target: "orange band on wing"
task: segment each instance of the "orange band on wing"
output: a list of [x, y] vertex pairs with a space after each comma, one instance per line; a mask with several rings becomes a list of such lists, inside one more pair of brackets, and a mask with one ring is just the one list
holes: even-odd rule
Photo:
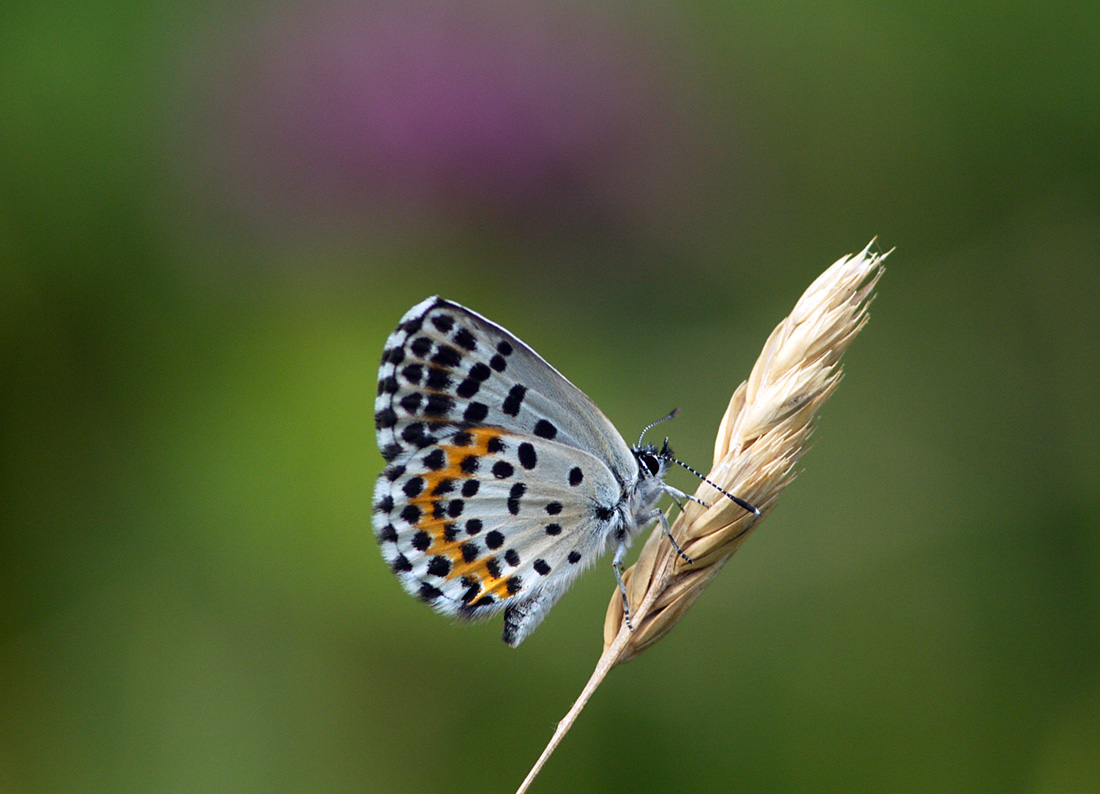
[[[431, 544], [426, 551], [426, 555], [447, 557], [451, 562], [451, 567], [446, 576], [447, 581], [461, 576], [476, 581], [482, 588], [477, 598], [489, 593], [499, 600], [509, 596], [509, 577], [495, 576], [489, 569], [494, 560], [491, 554], [467, 560], [462, 546], [472, 541], [470, 537], [447, 539], [447, 530], [454, 527], [459, 521], [447, 516], [447, 508], [456, 491], [461, 491], [461, 482], [476, 478], [481, 458], [491, 453], [490, 446], [508, 433], [497, 427], [478, 427], [456, 433], [452, 438], [467, 443], [449, 444], [446, 439], [436, 446], [445, 454], [444, 466], [419, 475], [424, 481], [424, 486], [419, 495], [409, 501], [421, 509], [421, 517], [416, 526], [431, 538]], [[437, 494], [436, 489], [447, 480], [457, 484]]]

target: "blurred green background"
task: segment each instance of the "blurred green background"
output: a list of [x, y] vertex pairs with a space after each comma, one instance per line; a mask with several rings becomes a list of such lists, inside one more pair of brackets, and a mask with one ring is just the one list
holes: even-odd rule
[[587, 574], [518, 651], [500, 643], [500, 622], [458, 628], [403, 594], [372, 541], [368, 501], [380, 464], [370, 418], [382, 341], [409, 305], [435, 292], [472, 306], [529, 342], [603, 407], [627, 438], [675, 405], [684, 413], [666, 429], [681, 457], [705, 468], [719, 416], [771, 330], [820, 270], [875, 237], [891, 255], [868, 326], [848, 354], [845, 382], [826, 408], [804, 471], [772, 515], [672, 634], [637, 661], [613, 672], [536, 784], [535, 791], [854, 792], [1093, 792], [1100, 786], [1100, 210], [1100, 8], [1095, 2], [927, 4], [530, 3], [10, 3], [0, 25], [0, 792], [334, 792], [513, 791], [593, 668], [613, 577], [602, 566]]

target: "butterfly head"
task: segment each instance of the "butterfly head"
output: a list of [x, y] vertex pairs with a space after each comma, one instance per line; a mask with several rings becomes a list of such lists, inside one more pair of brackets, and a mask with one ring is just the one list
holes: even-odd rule
[[634, 445], [631, 450], [639, 466], [640, 473], [643, 478], [653, 477], [662, 480], [667, 472], [670, 463], [674, 460], [673, 453], [666, 438], [661, 448], [652, 444], [640, 445]]
[[[650, 424], [643, 430], [638, 443], [631, 448], [639, 466], [641, 479], [655, 478], [662, 482], [670, 464], [674, 463], [686, 469], [747, 511], [759, 516], [760, 512], [758, 508], [746, 501], [728, 492], [689, 465], [675, 458], [666, 438], [663, 445], [659, 450], [654, 444], [645, 445], [641, 443], [646, 432], [657, 424], [674, 418], [679, 412], [678, 407], [664, 417]], [[669, 486], [662, 483], [664, 490], [670, 493], [680, 493]], [[686, 497], [707, 507], [710, 506], [693, 496]]]

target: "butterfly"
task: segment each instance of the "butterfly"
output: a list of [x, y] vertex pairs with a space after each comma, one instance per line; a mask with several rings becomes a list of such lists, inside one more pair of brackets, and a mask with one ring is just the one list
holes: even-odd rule
[[[614, 547], [613, 567], [626, 604], [621, 572], [623, 559], [633, 536], [658, 521], [678, 553], [688, 559], [672, 539], [664, 513], [655, 506], [663, 494], [694, 500], [663, 481], [673, 457], [667, 445], [629, 445], [593, 401], [519, 339], [500, 326], [462, 306], [433, 295], [409, 309], [386, 341], [379, 372], [374, 414], [378, 445], [386, 465], [377, 480], [373, 498], [373, 526], [383, 557], [406, 590], [442, 613], [473, 620], [504, 612], [503, 641], [514, 648], [535, 630], [579, 574]], [[754, 506], [726, 493], [743, 508], [758, 513]]]

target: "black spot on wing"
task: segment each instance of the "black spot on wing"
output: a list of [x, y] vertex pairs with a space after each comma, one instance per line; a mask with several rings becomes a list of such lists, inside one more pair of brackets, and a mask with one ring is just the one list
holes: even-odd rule
[[522, 442], [517, 451], [519, 462], [525, 469], [530, 470], [534, 469], [537, 464], [537, 455], [534, 446], [528, 442]]
[[475, 396], [480, 389], [480, 382], [470, 377], [466, 377], [459, 385], [456, 389], [456, 394], [463, 399], [469, 400]]
[[428, 398], [427, 403], [424, 408], [424, 414], [427, 416], [444, 416], [452, 410], [455, 404], [452, 398], [444, 394], [431, 394]]
[[527, 388], [521, 384], [515, 384], [510, 390], [503, 404], [501, 409], [504, 413], [513, 417], [518, 416], [522, 402], [527, 392]]
[[421, 584], [418, 595], [422, 600], [429, 602], [434, 601], [441, 597], [442, 593], [440, 589], [425, 582]]
[[469, 330], [465, 328], [461, 328], [454, 334], [453, 339], [455, 343], [469, 351], [474, 351], [477, 347], [476, 340]]
[[435, 366], [429, 368], [427, 380], [425, 384], [427, 388], [437, 391], [449, 391], [452, 381], [448, 370]]
[[444, 334], [448, 333], [454, 327], [454, 318], [447, 314], [440, 313], [435, 315], [431, 318], [431, 322], [437, 330]]
[[507, 508], [510, 514], [514, 515], [518, 515], [520, 508], [520, 500], [526, 492], [527, 486], [523, 483], [514, 483], [510, 490], [507, 502]]
[[557, 427], [550, 422], [544, 419], [540, 419], [535, 425], [534, 430], [535, 435], [552, 441], [556, 436], [558, 432]]
[[462, 354], [458, 349], [451, 346], [440, 344], [436, 353], [431, 359], [432, 363], [441, 367], [449, 368], [453, 369], [459, 365], [462, 358]]
[[431, 443], [432, 439], [426, 432], [423, 424], [419, 422], [415, 422], [406, 426], [401, 433], [401, 439], [414, 446], [421, 447]]
[[468, 404], [463, 414], [464, 420], [471, 423], [476, 424], [485, 420], [489, 412], [488, 406], [483, 403], [474, 401]]
[[479, 608], [490, 606], [496, 602], [496, 599], [490, 594], [486, 593], [468, 605], [471, 612]]

